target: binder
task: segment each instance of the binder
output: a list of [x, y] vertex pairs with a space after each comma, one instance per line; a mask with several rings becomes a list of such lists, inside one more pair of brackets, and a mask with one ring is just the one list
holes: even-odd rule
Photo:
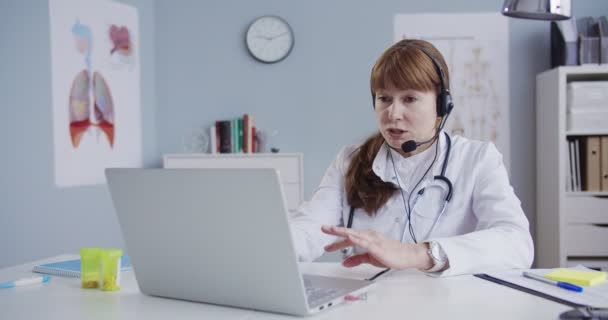
[[584, 181], [584, 191], [601, 191], [601, 183], [600, 174], [601, 170], [600, 151], [600, 136], [588, 136], [583, 139], [584, 143], [584, 147], [583, 149], [585, 160], [584, 158], [583, 166], [584, 172], [583, 177]]
[[569, 19], [567, 20], [551, 22], [550, 29], [551, 62], [551, 67], [553, 68], [562, 65], [578, 65], [578, 44], [576, 19]]
[[604, 191], [608, 191], [608, 136], [602, 136], [601, 139], [601, 147], [600, 145], [601, 153], [601, 186], [601, 190]]

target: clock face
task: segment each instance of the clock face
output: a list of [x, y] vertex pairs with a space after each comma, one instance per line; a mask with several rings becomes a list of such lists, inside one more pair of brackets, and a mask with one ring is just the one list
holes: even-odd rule
[[269, 63], [277, 62], [285, 58], [290, 52], [293, 46], [294, 40], [293, 33], [288, 23], [279, 17], [273, 16], [265, 16], [257, 19], [249, 26], [246, 37], [246, 41], [247, 47], [252, 56], [262, 62]]

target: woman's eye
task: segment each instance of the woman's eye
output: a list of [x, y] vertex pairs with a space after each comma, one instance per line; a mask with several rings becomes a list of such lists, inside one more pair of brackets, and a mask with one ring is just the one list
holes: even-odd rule
[[412, 96], [408, 96], [404, 98], [404, 101], [407, 103], [413, 103], [417, 101], [417, 98]]
[[390, 102], [390, 98], [385, 96], [380, 96], [377, 98], [380, 102], [384, 103], [388, 103]]

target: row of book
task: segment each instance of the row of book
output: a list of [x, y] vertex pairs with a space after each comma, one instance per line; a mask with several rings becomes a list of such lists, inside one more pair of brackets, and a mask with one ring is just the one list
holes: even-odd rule
[[210, 149], [211, 153], [253, 153], [258, 152], [256, 137], [255, 117], [251, 115], [246, 114], [241, 117], [230, 120], [218, 120], [210, 127], [210, 139], [211, 145]]
[[567, 167], [568, 167], [566, 186], [566, 190], [574, 192], [587, 191], [593, 192], [602, 191], [608, 191], [608, 136], [569, 136], [567, 141], [568, 147]]

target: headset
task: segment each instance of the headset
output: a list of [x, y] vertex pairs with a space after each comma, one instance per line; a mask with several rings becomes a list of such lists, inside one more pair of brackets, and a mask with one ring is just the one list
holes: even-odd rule
[[[422, 47], [406, 43], [403, 43], [399, 48], [411, 47], [417, 49], [428, 57], [433, 64], [440, 79], [440, 91], [437, 96], [436, 107], [437, 115], [442, 118], [441, 122], [436, 133], [431, 139], [420, 142], [413, 140], [408, 140], [402, 144], [401, 149], [407, 153], [414, 151], [418, 146], [432, 142], [437, 139], [454, 107], [453, 99], [446, 84], [447, 83], [443, 69], [436, 59]], [[445, 175], [450, 154], [451, 148], [451, 137], [445, 132], [447, 147], [442, 166], [440, 175], [434, 176], [434, 180], [443, 182], [447, 187], [447, 193], [444, 199], [441, 211], [432, 226], [429, 235], [443, 214], [448, 203], [451, 199], [453, 194], [453, 186], [449, 178]], [[433, 166], [437, 158], [439, 143], [437, 143], [435, 155], [431, 164], [411, 191], [406, 202], [398, 177], [397, 181], [405, 207], [409, 232], [414, 242], [418, 244], [411, 221], [411, 213], [412, 209], [410, 205], [411, 196]], [[351, 229], [353, 221], [355, 207], [351, 207], [346, 227]], [[390, 149], [388, 149], [388, 155], [392, 163], [396, 176], [398, 176]], [[387, 269], [368, 279], [373, 280], [391, 269]], [[418, 197], [423, 195], [425, 188], [423, 188], [416, 193]], [[372, 90], [373, 106], [375, 110], [375, 94]], [[348, 250], [343, 250], [344, 256], [349, 255]], [[404, 241], [405, 229], [401, 241]]]
[[[406, 43], [404, 43], [398, 47], [401, 48], [411, 47], [417, 49], [428, 57], [432, 62], [440, 79], [440, 92], [437, 96], [436, 109], [438, 116], [443, 118], [451, 113], [454, 107], [453, 100], [449, 90], [446, 84], [445, 75], [443, 69], [436, 59], [425, 49], [419, 46], [414, 45]], [[372, 90], [372, 105], [375, 109], [375, 94]]]

